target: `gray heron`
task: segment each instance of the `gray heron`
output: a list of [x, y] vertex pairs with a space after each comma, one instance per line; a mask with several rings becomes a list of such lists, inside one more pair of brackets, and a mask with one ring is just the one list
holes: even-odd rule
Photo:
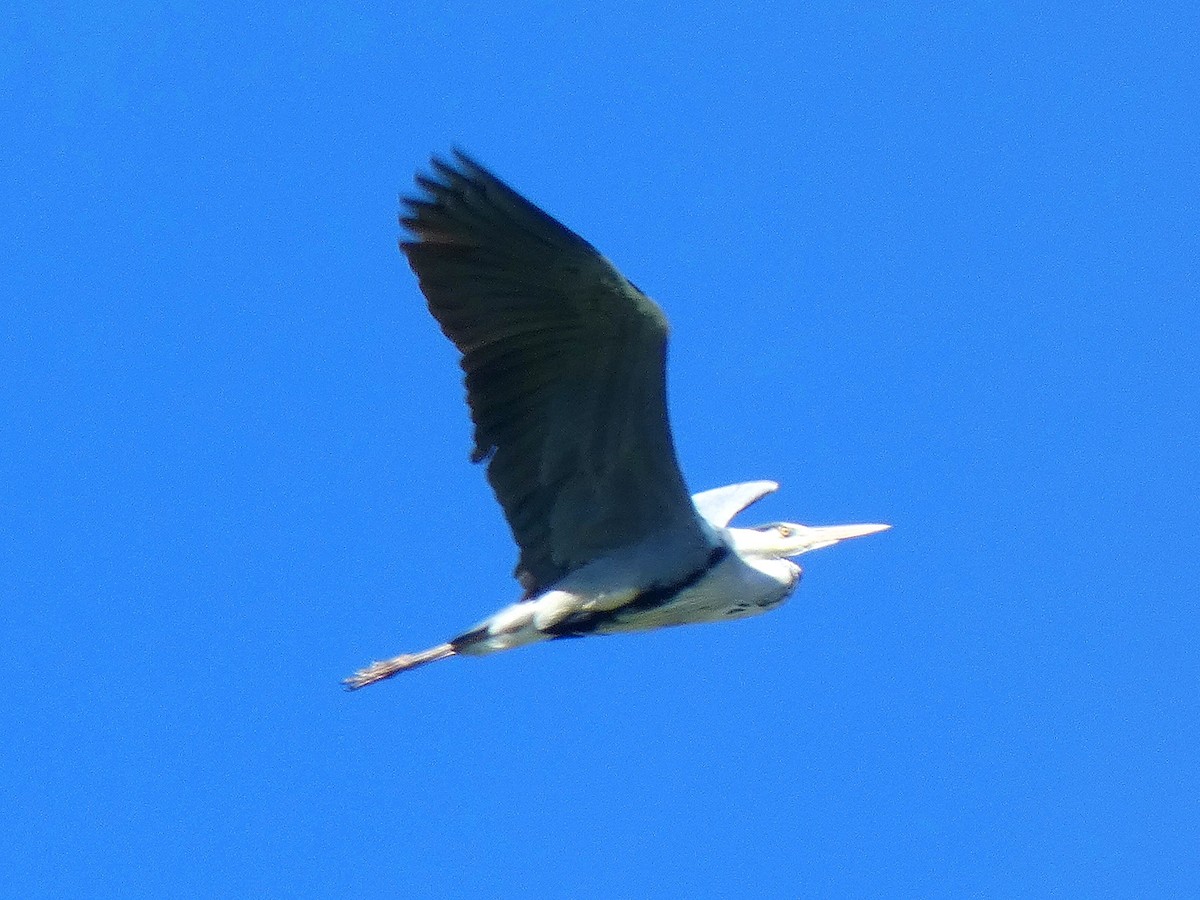
[[888, 528], [884, 523], [812, 527], [783, 522], [743, 529], [729, 525], [736, 514], [779, 487], [771, 480], [734, 484], [690, 496], [677, 462], [666, 408], [665, 369], [668, 323], [662, 311], [592, 246], [460, 151], [451, 160], [432, 159], [433, 177], [416, 176], [423, 195], [405, 199], [401, 223], [410, 235], [400, 243], [433, 315], [460, 353], [474, 433], [473, 463], [486, 462], [487, 476], [520, 551], [515, 574], [524, 596], [453, 639], [424, 650], [373, 663], [343, 682], [353, 690], [431, 662], [458, 655], [479, 656], [552, 639], [649, 630], [673, 625], [731, 620], [760, 614], [779, 606], [795, 589], [802, 573], [791, 557]]

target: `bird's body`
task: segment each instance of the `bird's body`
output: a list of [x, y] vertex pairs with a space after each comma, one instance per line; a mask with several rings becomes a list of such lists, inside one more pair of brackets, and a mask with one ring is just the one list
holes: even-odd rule
[[475, 433], [474, 462], [488, 462], [488, 476], [521, 551], [516, 574], [526, 595], [452, 640], [427, 650], [372, 664], [345, 682], [353, 690], [416, 666], [455, 655], [482, 655], [551, 639], [649, 630], [679, 624], [721, 621], [759, 614], [780, 605], [796, 587], [802, 570], [787, 557], [889, 527], [884, 525], [810, 527], [783, 523], [747, 529], [729, 527], [732, 516], [779, 486], [767, 481], [731, 485], [689, 497], [676, 461], [666, 412], [665, 387], [666, 320], [660, 309], [588, 244], [461, 153], [453, 166], [434, 159], [438, 180], [417, 177], [429, 197], [405, 200], [409, 214], [401, 219], [416, 239], [401, 244], [442, 329], [460, 350]]
[[679, 557], [668, 543], [648, 543], [585, 565], [537, 596], [508, 606], [484, 621], [468, 634], [481, 636], [468, 642], [462, 653], [487, 653], [548, 639], [651, 630], [672, 625], [718, 621], [754, 615], [775, 607], [791, 593], [800, 577], [800, 568], [787, 560], [747, 560], [732, 551], [725, 535], [714, 534], [711, 548], [700, 566], [687, 572], [668, 563]]

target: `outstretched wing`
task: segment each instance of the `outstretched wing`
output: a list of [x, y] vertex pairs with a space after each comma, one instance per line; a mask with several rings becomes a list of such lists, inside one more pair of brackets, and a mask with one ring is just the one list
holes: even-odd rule
[[758, 481], [734, 484], [701, 492], [693, 495], [692, 500], [698, 512], [715, 528], [724, 528], [739, 513], [768, 494], [778, 490], [779, 485], [776, 481]]
[[669, 534], [703, 558], [707, 547], [676, 459], [666, 411], [665, 362], [668, 325], [662, 312], [589, 244], [460, 152], [452, 163], [433, 159], [434, 178], [416, 178], [426, 197], [407, 199], [401, 222], [415, 238], [401, 243], [436, 320], [461, 353], [474, 434], [473, 462], [487, 461], [488, 478], [521, 551], [516, 575], [528, 592], [536, 592], [591, 560], [658, 535]]

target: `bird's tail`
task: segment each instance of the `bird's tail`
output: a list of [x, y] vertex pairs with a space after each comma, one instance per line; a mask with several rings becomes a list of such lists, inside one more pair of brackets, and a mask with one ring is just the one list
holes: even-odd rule
[[447, 642], [417, 653], [403, 654], [390, 659], [376, 662], [360, 670], [342, 682], [347, 690], [357, 690], [368, 685], [388, 678], [401, 672], [456, 655], [457, 651], [454, 642]]

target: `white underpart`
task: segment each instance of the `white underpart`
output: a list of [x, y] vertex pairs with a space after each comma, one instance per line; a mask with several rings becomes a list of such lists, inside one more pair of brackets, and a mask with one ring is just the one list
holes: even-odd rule
[[[589, 613], [614, 613], [581, 629], [587, 633], [605, 634], [651, 630], [673, 625], [722, 621], [758, 615], [778, 606], [794, 591], [802, 570], [787, 558], [890, 527], [879, 524], [810, 527], [785, 522], [753, 529], [726, 527], [732, 515], [778, 487], [774, 482], [760, 481], [731, 485], [694, 495], [694, 503], [703, 544], [685, 544], [679, 535], [663, 534], [580, 567], [534, 598], [509, 605], [490, 616], [471, 631], [486, 631], [486, 637], [461, 645], [459, 654], [483, 655], [551, 639], [557, 626], [572, 619], [586, 620]], [[645, 595], [685, 583], [704, 567], [715, 549], [724, 547], [730, 552], [698, 580], [663, 602], [641, 609], [637, 601]]]
[[[489, 636], [460, 650], [462, 654], [483, 655], [554, 638], [547, 631], [574, 614], [617, 611], [636, 600], [643, 591], [627, 585], [644, 585], [647, 589], [679, 583], [691, 572], [663, 572], [656, 562], [673, 556], [646, 553], [644, 549], [623, 558], [612, 558], [581, 568], [538, 597], [504, 607], [475, 627], [489, 631]], [[673, 625], [722, 621], [761, 614], [779, 605], [797, 586], [801, 568], [785, 559], [741, 558], [733, 549], [695, 584], [682, 590], [662, 606], [620, 614], [595, 629], [593, 633], [604, 634], [644, 631]], [[727, 530], [713, 531], [710, 551], [722, 543], [729, 547], [731, 543]]]
[[800, 578], [801, 568], [787, 559], [742, 559], [732, 552], [696, 584], [680, 592], [669, 603], [646, 610], [637, 611], [595, 630], [600, 634], [642, 631], [675, 625], [724, 621], [758, 615], [776, 607], [792, 593]]

